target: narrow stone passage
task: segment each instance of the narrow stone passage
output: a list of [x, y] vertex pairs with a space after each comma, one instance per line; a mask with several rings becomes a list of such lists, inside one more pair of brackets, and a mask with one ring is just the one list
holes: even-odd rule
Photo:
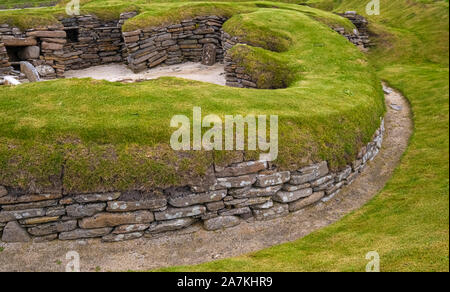
[[0, 271], [64, 271], [67, 263], [66, 254], [72, 250], [80, 253], [81, 271], [94, 271], [98, 268], [104, 271], [148, 270], [162, 267], [178, 265], [190, 265], [244, 254], [301, 238], [316, 230], [336, 222], [346, 214], [361, 207], [376, 195], [384, 186], [391, 176], [408, 144], [413, 128], [410, 109], [406, 99], [394, 90], [385, 88], [386, 96], [387, 113], [385, 117], [386, 134], [382, 149], [375, 159], [367, 165], [366, 169], [350, 186], [346, 187], [337, 195], [328, 201], [275, 220], [246, 222], [232, 228], [211, 232], [203, 230], [201, 226], [195, 225], [185, 230], [175, 232], [170, 236], [149, 239], [149, 238], [109, 244], [102, 243], [98, 240], [66, 241], [57, 241], [44, 243], [8, 244], [0, 244], [5, 249], [0, 254]]

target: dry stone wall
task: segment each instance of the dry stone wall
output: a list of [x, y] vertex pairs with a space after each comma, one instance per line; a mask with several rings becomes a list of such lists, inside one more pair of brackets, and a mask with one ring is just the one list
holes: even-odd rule
[[343, 27], [333, 29], [345, 37], [351, 42], [360, 48], [364, 50], [370, 47], [371, 43], [370, 42], [368, 27], [368, 22], [363, 16], [359, 15], [355, 12], [351, 11], [348, 11], [344, 13], [339, 15], [350, 20], [354, 24], [356, 28], [352, 33], [347, 33]]
[[189, 61], [194, 62], [201, 62], [208, 65], [223, 61], [224, 56], [222, 47], [221, 30], [222, 26], [226, 19], [218, 16], [210, 16], [206, 17], [199, 17], [185, 20], [180, 23], [162, 27], [157, 27], [127, 32], [122, 32], [128, 52], [128, 57], [127, 61], [130, 67], [133, 71], [137, 72], [163, 64], [170, 65], [177, 64]]
[[65, 70], [74, 70], [87, 68], [94, 66], [116, 62], [123, 62], [123, 43], [121, 29], [118, 21], [103, 22], [94, 16], [88, 15], [63, 19], [62, 22], [65, 30], [68, 34], [67, 41], [62, 47], [64, 54], [62, 54]]
[[225, 56], [224, 60], [226, 76], [226, 85], [228, 86], [240, 88], [258, 88], [257, 82], [253, 77], [246, 73], [246, 71], [244, 67], [238, 65], [233, 59], [229, 53], [229, 50], [238, 44], [244, 44], [244, 42], [237, 37], [234, 37], [224, 31], [222, 34], [223, 44], [223, 48], [225, 52]]
[[[155, 27], [126, 32], [122, 32], [122, 26], [126, 20], [137, 15], [136, 11], [121, 14], [119, 19], [105, 22], [92, 15], [85, 15], [68, 18], [61, 18], [59, 25], [22, 31], [17, 28], [4, 24], [0, 26], [0, 74], [5, 75], [11, 73], [11, 61], [27, 61], [35, 67], [41, 76], [47, 79], [52, 78], [64, 78], [64, 71], [87, 68], [93, 66], [115, 62], [126, 63], [135, 72], [141, 71], [161, 65], [173, 65], [189, 61], [194, 62], [201, 62], [206, 65], [212, 65], [217, 62], [225, 62], [226, 85], [241, 88], [258, 88], [257, 81], [235, 62], [228, 52], [234, 45], [245, 43], [237, 38], [230, 35], [222, 30], [222, 26], [227, 19], [215, 15], [183, 20], [179, 23], [161, 27]], [[357, 28], [353, 33], [347, 33], [344, 28], [334, 28], [337, 32], [341, 34], [351, 42], [363, 49], [367, 48], [370, 44], [367, 27], [367, 20], [354, 12], [347, 12], [341, 15], [354, 23]], [[18, 55], [21, 60], [10, 60], [6, 51], [7, 46], [19, 48]]]
[[61, 193], [43, 194], [25, 194], [7, 186], [0, 186], [0, 233], [2, 242], [42, 242], [54, 240], [73, 240], [91, 238], [100, 238], [105, 242], [113, 242], [138, 238], [170, 235], [171, 232], [199, 223], [207, 230], [216, 230], [235, 226], [244, 220], [268, 220], [284, 216], [320, 202], [325, 202], [337, 194], [344, 186], [352, 183], [365, 167], [379, 152], [384, 137], [384, 121], [375, 133], [372, 142], [361, 149], [356, 161], [336, 173], [330, 172], [326, 160], [294, 171], [280, 171], [263, 161], [244, 161], [225, 167], [215, 167], [214, 178], [210, 184], [193, 184], [189, 186], [169, 188], [159, 193], [144, 193], [137, 191], [117, 192], [90, 194], [65, 194]]

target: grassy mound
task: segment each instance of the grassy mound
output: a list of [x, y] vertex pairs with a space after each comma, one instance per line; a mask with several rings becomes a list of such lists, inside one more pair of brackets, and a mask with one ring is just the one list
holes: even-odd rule
[[[134, 84], [123, 84], [89, 80], [62, 80], [24, 85], [14, 88], [0, 87], [0, 184], [38, 190], [64, 189], [67, 193], [135, 189], [146, 189], [186, 184], [203, 175], [213, 162], [226, 164], [234, 153], [188, 152], [182, 153], [171, 150], [169, 146], [170, 136], [175, 129], [169, 127], [172, 115], [183, 114], [191, 118], [193, 106], [201, 106], [203, 114], [232, 115], [263, 114], [279, 116], [279, 158], [275, 163], [284, 169], [294, 169], [314, 161], [329, 160], [332, 168], [336, 169], [354, 159], [360, 146], [368, 142], [380, 122], [384, 107], [380, 84], [365, 56], [351, 44], [317, 19], [319, 17], [337, 25], [349, 23], [335, 15], [303, 6], [266, 2], [242, 2], [196, 3], [197, 8], [203, 5], [208, 12], [211, 7], [223, 7], [237, 14], [245, 12], [244, 25], [253, 36], [252, 27], [258, 22], [257, 32], [279, 30], [280, 37], [287, 36], [289, 43], [282, 52], [271, 51], [266, 37], [255, 38], [261, 47], [250, 47], [253, 53], [246, 57], [245, 65], [255, 72], [273, 69], [273, 76], [261, 76], [261, 82], [286, 82], [290, 88], [275, 90], [253, 90], [232, 88], [172, 78], [166, 78]], [[144, 1], [134, 1], [141, 12], [140, 16], [130, 20], [126, 25], [145, 26], [151, 21], [155, 26], [166, 22], [164, 12], [194, 5], [187, 2], [156, 3]], [[108, 0], [87, 0], [82, 8], [100, 10], [102, 4], [109, 8], [124, 2]], [[247, 159], [257, 158], [256, 153], [245, 152]], [[49, 8], [43, 17], [55, 14], [55, 10]]]
[[[370, 62], [377, 68], [378, 75], [403, 92], [411, 104], [414, 116], [415, 131], [403, 160], [385, 189], [369, 204], [335, 224], [294, 242], [282, 245], [241, 257], [190, 267], [171, 268], [170, 271], [364, 271], [367, 263], [364, 256], [370, 251], [376, 251], [380, 254], [382, 271], [449, 271], [449, 76], [449, 52], [448, 48], [449, 28], [449, 10], [448, 1], [421, 1], [381, 0], [381, 15], [368, 17], [371, 24], [371, 29], [376, 35], [377, 46], [369, 55]], [[365, 16], [365, 1], [353, 0], [332, 1], [328, 0], [309, 1], [319, 7], [337, 11], [356, 10]]]

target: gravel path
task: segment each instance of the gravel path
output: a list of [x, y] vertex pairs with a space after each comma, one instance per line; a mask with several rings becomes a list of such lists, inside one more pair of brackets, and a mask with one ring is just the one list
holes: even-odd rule
[[361, 207], [382, 189], [391, 176], [408, 144], [409, 138], [413, 130], [409, 105], [403, 96], [394, 91], [386, 95], [387, 113], [385, 118], [386, 126], [386, 135], [382, 149], [374, 161], [370, 162], [363, 174], [359, 176], [353, 184], [343, 189], [341, 193], [329, 201], [272, 221], [243, 223], [233, 228], [214, 232], [206, 232], [199, 226], [193, 226], [186, 231], [175, 233], [171, 236], [110, 244], [101, 243], [97, 240], [64, 242], [58, 241], [41, 244], [3, 244], [4, 251], [0, 253], [0, 271], [64, 271], [67, 264], [66, 255], [69, 251], [77, 251], [80, 255], [81, 271], [111, 271], [148, 270], [167, 266], [196, 264], [213, 260], [241, 255], [278, 244], [295, 240], [337, 221], [346, 214]]
[[207, 66], [197, 63], [189, 62], [177, 65], [164, 66], [151, 69], [135, 74], [123, 64], [113, 64], [96, 66], [81, 70], [72, 70], [65, 73], [66, 78], [90, 78], [102, 80], [113, 81], [131, 82], [155, 79], [165, 76], [176, 77], [212, 83], [220, 85], [225, 85], [226, 82], [225, 77], [224, 65], [219, 63], [212, 66]]

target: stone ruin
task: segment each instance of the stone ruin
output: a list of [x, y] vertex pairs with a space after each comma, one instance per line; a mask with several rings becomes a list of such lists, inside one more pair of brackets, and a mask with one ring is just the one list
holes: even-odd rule
[[[243, 42], [237, 38], [229, 35], [222, 30], [222, 25], [227, 19], [222, 17], [214, 16], [197, 17], [184, 20], [179, 23], [166, 26], [123, 32], [122, 26], [126, 20], [137, 15], [136, 12], [121, 13], [119, 20], [103, 21], [92, 15], [85, 15], [59, 19], [60, 23], [56, 25], [22, 31], [16, 27], [12, 27], [6, 24], [0, 24], [0, 84], [15, 84], [19, 82], [33, 82], [45, 79], [64, 78], [64, 73], [69, 70], [85, 69], [94, 66], [112, 63], [125, 63], [135, 73], [162, 65], [172, 65], [187, 62], [200, 62], [205, 65], [213, 65], [217, 62], [225, 63], [226, 85], [234, 87], [247, 88], [258, 88], [256, 80], [246, 73], [244, 68], [238, 66], [226, 52], [234, 46]], [[346, 33], [343, 27], [334, 29], [356, 45], [364, 49], [370, 45], [367, 29], [367, 20], [353, 12], [346, 12], [343, 16], [351, 20], [357, 28], [352, 34]]]

